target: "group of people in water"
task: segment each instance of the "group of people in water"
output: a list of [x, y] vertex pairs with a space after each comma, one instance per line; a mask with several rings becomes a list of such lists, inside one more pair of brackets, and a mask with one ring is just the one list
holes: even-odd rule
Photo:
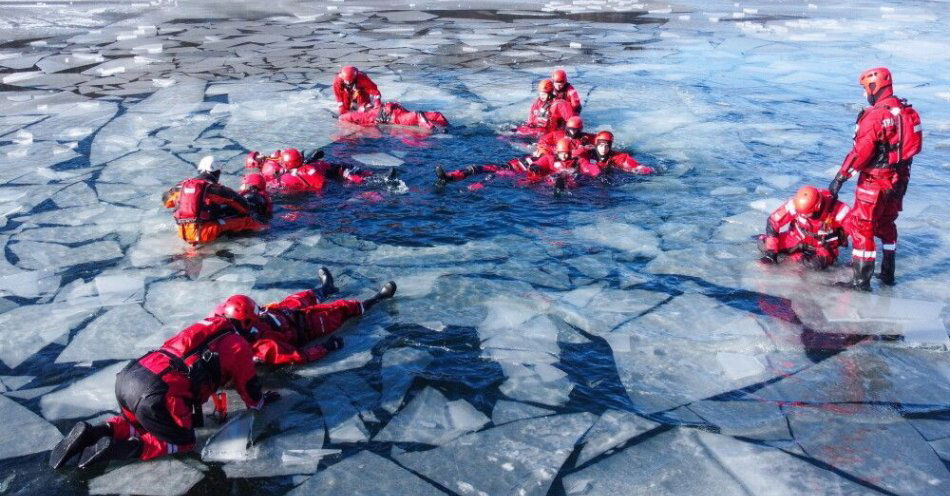
[[[232, 383], [248, 409], [258, 410], [279, 397], [274, 391], [263, 391], [254, 364], [288, 365], [309, 363], [343, 347], [343, 340], [334, 334], [344, 323], [396, 293], [396, 282], [390, 281], [368, 300], [328, 300], [336, 290], [330, 271], [324, 267], [317, 273], [318, 286], [261, 307], [247, 295], [231, 295], [203, 320], [181, 331], [157, 349], [130, 363], [116, 377], [116, 394], [121, 413], [98, 425], [78, 421], [51, 452], [49, 464], [57, 469], [74, 460], [80, 469], [113, 459], [137, 458], [146, 460], [194, 449], [196, 427], [203, 424], [202, 406], [211, 398], [219, 417], [226, 417], [226, 403], [217, 391]], [[772, 264], [788, 258], [819, 270], [835, 263], [839, 249], [852, 239], [853, 278], [850, 287], [869, 291], [876, 255], [875, 236], [883, 240], [883, 257], [880, 278], [883, 284], [894, 284], [897, 217], [909, 179], [911, 162], [921, 147], [920, 117], [906, 101], [894, 97], [890, 71], [882, 67], [863, 72], [859, 78], [871, 107], [858, 116], [854, 146], [827, 190], [806, 185], [768, 217], [765, 234], [759, 236], [763, 263]], [[361, 185], [372, 173], [322, 161], [322, 152], [304, 153], [292, 147], [266, 156], [251, 151], [244, 160], [247, 172], [238, 191], [223, 186], [209, 156], [199, 164], [197, 177], [182, 181], [163, 195], [164, 205], [173, 210], [179, 236], [191, 244], [209, 243], [224, 233], [265, 229], [273, 210], [270, 192], [320, 192], [328, 178]], [[532, 153], [501, 164], [475, 165], [451, 172], [436, 168], [438, 182], [459, 181], [475, 174], [522, 175], [527, 182], [547, 182], [560, 189], [572, 187], [583, 177], [596, 177], [615, 170], [635, 174], [652, 174], [654, 169], [637, 163], [629, 154], [613, 150], [614, 136], [609, 130], [586, 134], [580, 114], [583, 102], [561, 69], [538, 84], [538, 98], [533, 102], [526, 122], [516, 129], [516, 134], [538, 138]], [[332, 83], [341, 121], [362, 126], [393, 125], [431, 129], [449, 125], [439, 112], [412, 112], [393, 102], [383, 102], [379, 90], [366, 74], [348, 66], [343, 68]], [[836, 198], [845, 180], [859, 173], [854, 206], [848, 206]]]

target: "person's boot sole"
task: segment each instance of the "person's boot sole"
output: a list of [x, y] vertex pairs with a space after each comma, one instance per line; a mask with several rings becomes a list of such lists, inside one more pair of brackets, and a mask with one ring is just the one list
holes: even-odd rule
[[79, 453], [86, 447], [84, 444], [88, 442], [92, 432], [92, 426], [85, 422], [78, 422], [69, 432], [53, 449], [50, 454], [49, 463], [50, 467], [54, 469], [59, 469], [70, 459]]
[[100, 439], [94, 444], [84, 449], [80, 458], [78, 465], [79, 469], [84, 469], [90, 466], [106, 460], [110, 458], [110, 453], [113, 442], [112, 437], [105, 437]]

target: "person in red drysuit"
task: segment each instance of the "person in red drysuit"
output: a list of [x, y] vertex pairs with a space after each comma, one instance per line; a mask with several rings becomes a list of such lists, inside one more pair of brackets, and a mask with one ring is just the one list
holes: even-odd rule
[[593, 147], [594, 135], [592, 134], [583, 132], [583, 120], [578, 116], [572, 116], [567, 120], [565, 129], [560, 129], [549, 132], [541, 137], [535, 147], [535, 150], [530, 154], [517, 160], [524, 169], [528, 168], [541, 157], [545, 155], [554, 155], [557, 142], [566, 137], [572, 140], [574, 155], [583, 154], [589, 149]]
[[580, 115], [582, 107], [580, 96], [576, 90], [567, 80], [567, 76], [565, 71], [561, 69], [557, 69], [551, 73], [551, 80], [554, 86], [554, 97], [557, 99], [567, 101], [571, 106], [575, 114]]
[[320, 191], [324, 188], [327, 178], [337, 178], [345, 182], [355, 184], [362, 184], [368, 176], [373, 174], [369, 171], [364, 171], [345, 165], [336, 165], [317, 159], [323, 154], [319, 151], [312, 153], [306, 160], [300, 151], [294, 148], [279, 151], [270, 156], [262, 156], [257, 152], [250, 152], [245, 161], [245, 168], [261, 168], [261, 173], [271, 188], [287, 193], [314, 192]]
[[194, 449], [196, 428], [203, 424], [202, 406], [214, 392], [232, 382], [248, 409], [259, 409], [279, 396], [273, 392], [263, 392], [254, 368], [253, 349], [245, 337], [254, 314], [246, 313], [234, 313], [230, 318], [210, 317], [188, 327], [167, 341], [159, 348], [130, 363], [117, 374], [115, 391], [121, 414], [95, 426], [79, 421], [51, 452], [49, 463], [53, 469], [59, 468], [78, 454], [78, 468], [84, 468], [113, 459], [136, 458], [146, 460]]
[[515, 130], [517, 134], [529, 136], [538, 136], [565, 127], [566, 121], [575, 114], [569, 103], [554, 98], [554, 86], [551, 80], [545, 79], [538, 84], [538, 97], [533, 103], [529, 110], [529, 115], [527, 121]]
[[335, 97], [339, 104], [338, 111], [340, 115], [353, 111], [361, 111], [380, 106], [381, 102], [381, 95], [375, 83], [364, 73], [351, 66], [345, 66], [335, 78], [332, 85]]
[[587, 151], [586, 158], [600, 169], [603, 173], [609, 173], [616, 169], [627, 173], [643, 175], [651, 174], [655, 172], [651, 167], [639, 164], [632, 156], [626, 153], [614, 151], [612, 148], [614, 137], [610, 131], [599, 131], [594, 138], [594, 147]]
[[764, 254], [760, 260], [764, 264], [778, 264], [778, 255], [785, 254], [790, 259], [817, 270], [823, 269], [833, 264], [837, 259], [840, 247], [847, 245], [847, 237], [842, 226], [850, 211], [849, 207], [832, 196], [831, 191], [818, 189], [809, 185], [799, 189], [795, 196], [779, 207], [769, 216], [766, 226], [766, 234], [761, 237]]
[[365, 127], [369, 127], [383, 124], [410, 127], [417, 127], [429, 130], [439, 127], [448, 127], [449, 123], [443, 114], [436, 112], [416, 112], [407, 110], [399, 104], [394, 102], [388, 102], [379, 106], [363, 111], [355, 111], [344, 113], [339, 116], [340, 121], [354, 124]]
[[[397, 289], [393, 281], [387, 282], [376, 295], [364, 301], [352, 300], [340, 300], [324, 302], [329, 295], [335, 291], [332, 276], [326, 267], [321, 267], [318, 274], [321, 284], [320, 288], [295, 293], [278, 302], [265, 305], [256, 312], [248, 334], [256, 362], [274, 365], [288, 365], [308, 363], [320, 359], [343, 346], [343, 340], [335, 335], [322, 344], [310, 344], [314, 340], [331, 335], [349, 319], [358, 316], [383, 299], [392, 297]], [[245, 295], [234, 295], [217, 307], [212, 314], [227, 316], [230, 309], [237, 305], [250, 304], [256, 308], [256, 304]]]
[[859, 173], [848, 231], [853, 240], [852, 257], [853, 276], [849, 286], [855, 289], [869, 291], [876, 258], [875, 236], [883, 241], [883, 256], [879, 278], [883, 284], [893, 285], [895, 281], [897, 231], [895, 222], [902, 208], [903, 199], [909, 181], [912, 159], [921, 149], [922, 135], [919, 115], [907, 102], [894, 96], [891, 73], [888, 69], [880, 67], [863, 71], [858, 79], [872, 107], [862, 110], [858, 115], [853, 148], [847, 155], [828, 189], [836, 197], [842, 185], [855, 172]]
[[581, 175], [593, 177], [599, 177], [600, 169], [581, 155], [575, 154], [574, 141], [568, 137], [564, 137], [557, 142], [554, 154], [544, 155], [530, 164], [525, 164], [522, 159], [516, 158], [503, 165], [474, 165], [467, 168], [445, 172], [440, 165], [436, 167], [436, 174], [440, 182], [444, 183], [462, 180], [475, 174], [489, 174], [506, 173], [523, 174], [527, 183], [534, 183], [546, 180], [555, 186], [557, 190], [576, 186], [576, 179]]
[[178, 234], [181, 239], [191, 244], [210, 243], [223, 234], [267, 229], [267, 224], [257, 217], [253, 208], [242, 195], [228, 187], [219, 184], [220, 170], [211, 171], [211, 161], [206, 157], [199, 167], [199, 176], [181, 182], [164, 193], [162, 199], [164, 206], [173, 210], [173, 216], [176, 221]]
[[252, 173], [244, 176], [239, 192], [251, 208], [251, 211], [255, 214], [257, 218], [263, 221], [269, 221], [273, 213], [273, 205], [270, 196], [267, 191], [266, 181], [263, 175], [258, 173]]

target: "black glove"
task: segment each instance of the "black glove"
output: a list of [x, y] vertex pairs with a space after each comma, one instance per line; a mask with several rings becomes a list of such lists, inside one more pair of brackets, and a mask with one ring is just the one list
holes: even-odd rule
[[333, 336], [324, 342], [322, 346], [329, 352], [333, 352], [342, 348], [344, 344], [344, 342], [342, 338], [338, 336]]
[[837, 200], [838, 193], [844, 182], [848, 179], [839, 172], [835, 177], [829, 184], [828, 188], [833, 198], [833, 200]]
[[274, 391], [265, 391], [262, 396], [263, 400], [263, 404], [266, 405], [271, 404], [279, 400], [281, 396], [278, 392]]
[[759, 260], [761, 264], [772, 265], [778, 263], [777, 256], [777, 252], [767, 251]]

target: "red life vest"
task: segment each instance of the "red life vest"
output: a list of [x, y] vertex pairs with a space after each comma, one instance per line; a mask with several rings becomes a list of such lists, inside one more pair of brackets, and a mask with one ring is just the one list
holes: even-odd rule
[[209, 181], [202, 179], [194, 178], [184, 181], [181, 185], [177, 205], [173, 216], [179, 224], [211, 220], [211, 216], [208, 210], [205, 196], [208, 189], [211, 185]]
[[890, 109], [892, 114], [898, 122], [898, 135], [896, 155], [901, 162], [905, 162], [909, 161], [922, 150], [922, 132], [920, 116], [907, 101], [902, 99], [899, 107], [894, 107]]

